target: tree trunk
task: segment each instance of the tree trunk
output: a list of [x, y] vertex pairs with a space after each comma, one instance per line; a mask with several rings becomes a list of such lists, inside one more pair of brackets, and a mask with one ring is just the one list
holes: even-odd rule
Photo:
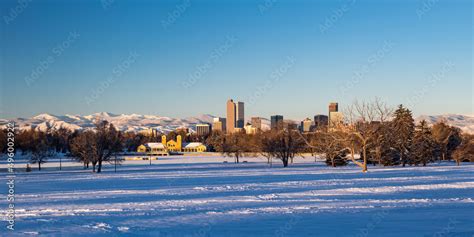
[[41, 171], [41, 163], [42, 162], [38, 161], [38, 170]]
[[94, 164], [92, 164], [93, 170], [94, 173], [96, 171], [95, 167], [97, 166]]
[[405, 167], [406, 166], [406, 162], [404, 156], [403, 155], [403, 151], [402, 153], [401, 151], [400, 156], [402, 162], [402, 166]]
[[288, 167], [288, 158], [284, 158], [282, 159], [283, 165], [284, 167]]
[[99, 160], [98, 165], [97, 173], [100, 173], [101, 171], [102, 165], [102, 161], [100, 161]]
[[366, 145], [364, 145], [363, 148], [363, 165], [362, 169], [363, 168], [362, 172], [365, 172], [363, 173], [367, 172], [367, 156]]

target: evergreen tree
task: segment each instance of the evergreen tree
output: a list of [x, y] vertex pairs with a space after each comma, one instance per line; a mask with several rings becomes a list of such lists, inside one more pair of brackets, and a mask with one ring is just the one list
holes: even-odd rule
[[422, 120], [418, 126], [417, 125], [413, 141], [412, 150], [412, 158], [409, 163], [415, 165], [421, 164], [425, 167], [427, 163], [435, 160], [437, 155], [437, 145], [432, 135], [431, 130], [428, 126], [425, 120]]
[[403, 105], [399, 105], [397, 109], [394, 113], [394, 119], [392, 120], [393, 146], [398, 153], [401, 163], [405, 166], [408, 162], [411, 156], [410, 152], [410, 148], [412, 143], [415, 126], [413, 117], [412, 112], [408, 109], [403, 107]]

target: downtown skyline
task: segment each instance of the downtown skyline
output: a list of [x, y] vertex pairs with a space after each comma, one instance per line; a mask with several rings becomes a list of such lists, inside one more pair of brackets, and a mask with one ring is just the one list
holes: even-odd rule
[[[31, 2], [11, 20], [6, 20], [18, 3], [14, 1], [2, 1], [1, 44], [5, 45], [1, 54], [2, 69], [1, 76], [0, 118], [30, 117], [41, 113], [62, 114], [90, 114], [99, 112], [147, 114], [182, 118], [202, 114], [226, 117], [221, 103], [229, 98], [245, 102], [246, 120], [253, 116], [269, 117], [275, 114], [281, 114], [288, 118], [299, 120], [327, 111], [327, 102], [338, 101], [342, 109], [356, 99], [369, 101], [377, 96], [392, 106], [403, 104], [412, 109], [415, 115], [458, 114], [473, 115], [472, 58], [472, 1], [439, 1], [427, 7], [426, 2], [391, 2], [382, 4], [372, 1], [322, 1], [293, 4], [289, 1], [249, 3], [231, 2], [226, 5], [211, 1], [199, 2], [176, 1], [138, 4], [127, 1], [86, 1], [81, 3], [47, 2]], [[79, 12], [88, 12], [88, 18], [80, 17]]]

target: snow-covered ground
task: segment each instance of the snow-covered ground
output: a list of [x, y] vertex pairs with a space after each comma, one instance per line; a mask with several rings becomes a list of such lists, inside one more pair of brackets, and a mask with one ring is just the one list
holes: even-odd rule
[[[321, 162], [314, 163], [311, 159], [299, 159], [287, 168], [282, 168], [280, 162], [275, 162], [271, 168], [264, 159], [244, 158], [248, 163], [233, 164], [231, 158], [213, 157], [167, 157], [147, 165], [149, 161], [126, 161], [115, 174], [109, 164], [101, 174], [93, 174], [80, 168], [80, 164], [68, 163], [63, 171], [57, 171], [55, 163], [50, 163], [44, 171], [21, 172], [16, 175], [16, 228], [14, 232], [0, 231], [1, 236], [47, 235], [62, 236], [100, 236], [104, 235], [165, 236], [392, 236], [474, 236], [474, 164], [464, 164], [458, 167], [451, 163], [433, 164], [428, 167], [371, 167], [368, 173], [364, 174], [355, 166], [336, 168], [327, 167]], [[0, 202], [1, 215], [5, 215], [6, 201], [6, 180], [3, 174], [0, 181], [3, 185]]]

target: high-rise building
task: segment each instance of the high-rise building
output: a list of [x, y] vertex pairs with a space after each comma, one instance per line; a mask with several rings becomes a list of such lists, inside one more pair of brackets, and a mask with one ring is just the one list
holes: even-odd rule
[[338, 112], [338, 104], [339, 103], [333, 102], [329, 104], [329, 112]]
[[239, 128], [244, 128], [245, 123], [244, 110], [244, 103], [242, 102], [237, 102], [236, 105], [236, 127]]
[[208, 124], [197, 124], [196, 127], [196, 132], [198, 136], [204, 136], [209, 134], [211, 130], [211, 126]]
[[327, 115], [315, 115], [314, 118], [314, 124], [316, 129], [318, 129], [325, 126], [328, 126], [328, 122], [329, 120]]
[[213, 119], [212, 131], [217, 131], [226, 132], [226, 120], [225, 118], [217, 117]]
[[227, 114], [226, 125], [227, 133], [233, 133], [235, 129], [235, 128], [239, 128], [243, 129], [245, 124], [244, 109], [244, 103], [242, 102], [238, 102], [236, 103], [231, 99], [227, 101]]
[[343, 114], [340, 112], [331, 112], [330, 115], [329, 124], [329, 128], [334, 128], [334, 127], [343, 123]]
[[258, 130], [261, 130], [262, 128], [262, 121], [260, 117], [252, 117], [251, 119], [251, 123], [252, 127], [253, 127]]
[[307, 118], [305, 120], [301, 121], [301, 125], [300, 126], [301, 132], [311, 132], [312, 124], [313, 126], [313, 121], [311, 119]]
[[335, 114], [338, 113], [338, 103], [336, 102], [331, 102], [329, 105], [328, 122], [328, 126], [330, 127], [334, 125], [333, 122], [337, 118], [332, 118], [332, 115], [336, 115], [338, 117], [340, 116]]
[[271, 129], [274, 130], [279, 130], [283, 129], [283, 116], [281, 115], [273, 115], [275, 116], [271, 116]]
[[226, 129], [227, 133], [233, 133], [236, 126], [236, 105], [233, 101], [232, 99], [231, 99], [227, 101], [227, 112], [226, 125]]

